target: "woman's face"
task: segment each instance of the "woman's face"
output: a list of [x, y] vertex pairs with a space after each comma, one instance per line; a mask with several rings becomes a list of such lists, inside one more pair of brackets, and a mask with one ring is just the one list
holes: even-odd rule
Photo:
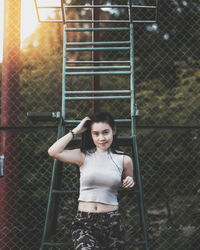
[[110, 125], [104, 122], [100, 122], [96, 123], [93, 123], [91, 126], [91, 133], [93, 141], [97, 148], [101, 149], [101, 150], [105, 151], [111, 146], [113, 139], [114, 132]]

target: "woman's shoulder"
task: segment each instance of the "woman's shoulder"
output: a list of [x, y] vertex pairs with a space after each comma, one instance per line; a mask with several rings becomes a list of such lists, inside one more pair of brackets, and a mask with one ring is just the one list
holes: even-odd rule
[[124, 152], [123, 152], [119, 150], [115, 150], [114, 152], [110, 152], [111, 154], [111, 158], [116, 162], [119, 167], [120, 165], [122, 169], [123, 168], [123, 164]]
[[95, 150], [87, 150], [83, 152], [82, 153], [81, 149], [78, 149], [81, 151], [78, 151], [82, 154], [81, 159], [81, 164], [78, 166], [82, 167], [94, 158], [94, 156]]
[[124, 167], [129, 166], [133, 164], [132, 158], [129, 156], [125, 154], [124, 153], [123, 162]]

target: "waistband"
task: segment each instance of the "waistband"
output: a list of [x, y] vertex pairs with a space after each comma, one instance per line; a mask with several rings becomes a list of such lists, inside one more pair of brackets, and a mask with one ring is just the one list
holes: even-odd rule
[[96, 213], [88, 212], [79, 211], [77, 212], [77, 216], [91, 218], [95, 218], [102, 217], [100, 218], [105, 217], [110, 217], [114, 215], [120, 215], [120, 214], [119, 210], [116, 210], [112, 211], [100, 213]]

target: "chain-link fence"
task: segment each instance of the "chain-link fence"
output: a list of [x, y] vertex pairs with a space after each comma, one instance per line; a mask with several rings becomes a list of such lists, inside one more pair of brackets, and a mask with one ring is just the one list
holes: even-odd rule
[[[135, 92], [136, 102], [140, 111], [140, 115], [137, 119], [137, 133], [140, 162], [143, 182], [145, 209], [151, 250], [198, 250], [200, 243], [200, 221], [199, 202], [200, 182], [199, 157], [200, 145], [199, 138], [200, 104], [199, 100], [200, 96], [200, 1], [176, 0], [159, 2], [157, 23], [153, 24], [134, 23], [135, 85]], [[10, 127], [1, 124], [1, 147], [6, 149], [4, 172], [4, 177], [0, 178], [0, 222], [0, 249], [39, 249], [42, 237], [53, 161], [47, 154], [48, 147], [54, 142], [57, 136], [57, 124], [53, 122], [34, 122], [28, 119], [26, 115], [28, 111], [36, 112], [61, 111], [62, 85], [62, 24], [54, 24], [40, 24], [36, 31], [24, 41], [20, 55], [20, 88], [13, 100], [14, 111], [12, 115], [14, 122]], [[63, 170], [62, 189], [75, 191], [61, 197], [59, 205], [57, 230], [54, 238], [56, 242], [69, 242], [68, 249], [72, 249], [70, 232], [71, 222], [77, 208], [78, 182], [78, 176], [76, 167], [71, 165], [64, 165]], [[121, 190], [119, 194], [120, 209], [125, 225], [127, 242], [141, 240], [138, 202], [134, 191], [127, 191]], [[112, 112], [115, 118], [129, 118], [129, 103], [115, 100], [109, 103], [101, 101], [101, 108]], [[129, 81], [128, 76], [100, 76], [100, 85], [108, 89], [124, 89]], [[91, 112], [91, 102], [70, 103], [66, 111], [69, 118], [79, 119]], [[91, 89], [91, 78], [70, 76], [67, 80], [68, 88], [75, 90]], [[123, 32], [102, 32], [100, 40], [125, 40], [129, 38], [129, 33]], [[69, 41], [84, 41], [90, 39], [88, 33], [71, 32], [67, 35]], [[126, 53], [115, 52], [109, 53], [101, 53], [101, 59], [126, 60]], [[126, 13], [118, 11], [102, 11], [103, 18], [114, 19], [116, 15], [122, 19], [126, 17]], [[89, 57], [89, 53], [72, 52], [67, 55], [72, 60], [84, 60]], [[75, 18], [84, 18], [87, 12], [72, 10], [70, 15]], [[119, 135], [127, 135], [127, 129], [118, 131]], [[15, 23], [6, 28], [14, 33]], [[126, 249], [143, 249], [138, 244]], [[152, 2], [136, 0], [134, 4], [142, 4]], [[130, 148], [123, 146], [123, 150], [131, 154]], [[17, 61], [17, 55], [13, 53], [13, 61]], [[1, 66], [0, 74], [7, 70]], [[118, 3], [124, 1], [114, 1]]]

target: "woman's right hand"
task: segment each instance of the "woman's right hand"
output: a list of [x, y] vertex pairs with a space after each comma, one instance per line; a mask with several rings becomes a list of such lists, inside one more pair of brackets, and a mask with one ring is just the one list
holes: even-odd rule
[[76, 126], [78, 127], [76, 127], [72, 130], [75, 135], [80, 134], [86, 131], [87, 127], [85, 126], [87, 121], [92, 119], [88, 118], [90, 117], [86, 117]]

